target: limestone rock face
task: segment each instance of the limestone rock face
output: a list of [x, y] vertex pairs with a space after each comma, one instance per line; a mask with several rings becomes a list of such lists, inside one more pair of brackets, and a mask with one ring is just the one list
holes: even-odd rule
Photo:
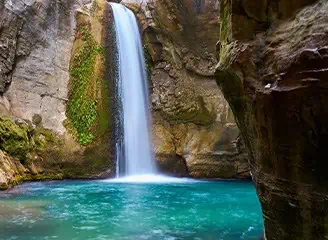
[[[328, 1], [294, 1], [290, 0], [280, 1], [250, 1], [224, 0], [221, 3], [221, 14], [222, 22], [220, 40], [217, 47], [219, 59], [217, 70], [217, 81], [232, 109], [250, 156], [251, 170], [262, 206], [265, 223], [265, 234], [267, 240], [312, 239], [328, 239], [328, 179], [325, 172], [327, 167], [328, 121], [328, 57], [327, 53], [328, 43]], [[255, 4], [259, 10], [251, 12]]]
[[[159, 0], [139, 1], [122, 1], [135, 10], [140, 20], [145, 46], [148, 70], [150, 78], [152, 109], [154, 118], [153, 125], [154, 150], [160, 167], [165, 172], [181, 176], [189, 175], [200, 178], [237, 177], [248, 177], [247, 157], [239, 140], [239, 132], [227, 103], [217, 90], [214, 74], [217, 61], [215, 55], [215, 44], [219, 36], [218, 2], [214, 0], [180, 1]], [[70, 149], [58, 155], [35, 153], [36, 149], [30, 135], [26, 141], [32, 145], [26, 153], [31, 153], [27, 158], [35, 157], [35, 167], [24, 165], [33, 175], [33, 179], [39, 179], [45, 167], [59, 172], [60, 177], [94, 177], [113, 174], [113, 162], [109, 150], [112, 140], [103, 132], [108, 132], [108, 126], [93, 125], [86, 130], [100, 129], [94, 139], [80, 129], [80, 120], [74, 118], [75, 111], [68, 111], [68, 121], [65, 110], [80, 106], [69, 105], [72, 100], [72, 85], [81, 86], [76, 76], [70, 79], [70, 68], [78, 68], [74, 60], [87, 41], [80, 26], [91, 26], [90, 34], [95, 41], [101, 45], [105, 34], [104, 26], [110, 30], [110, 18], [102, 12], [105, 4], [104, 0], [20, 0], [5, 0], [0, 3], [0, 116], [7, 116], [14, 121], [18, 119], [31, 125], [31, 129], [49, 129], [61, 136]], [[112, 97], [101, 82], [92, 82], [95, 86], [91, 95], [96, 96], [95, 106], [107, 110]], [[91, 115], [99, 118], [99, 124], [111, 125], [105, 110]], [[98, 55], [94, 76], [104, 71]], [[92, 142], [91, 146], [83, 147], [75, 143], [71, 136], [80, 136], [80, 144]], [[108, 40], [104, 47], [105, 55], [112, 50]], [[83, 165], [90, 173], [73, 170], [82, 169]], [[103, 104], [98, 98], [105, 99]]]
[[65, 129], [62, 123], [65, 119], [65, 104], [67, 100], [67, 96], [69, 76], [69, 70], [71, 51], [74, 39], [75, 18], [77, 10], [83, 6], [87, 7], [91, 0], [73, 0], [57, 1], [21, 0], [17, 1], [5, 0], [0, 3], [1, 22], [0, 23], [1, 32], [0, 37], [0, 78], [1, 108], [6, 114], [32, 121], [33, 115], [39, 115], [42, 119], [43, 125], [60, 133], [64, 133]]
[[100, 79], [94, 85], [103, 87], [94, 95], [105, 101], [97, 101], [98, 105], [96, 110], [97, 122], [103, 122], [95, 127], [101, 129], [96, 133], [92, 143], [83, 145], [83, 141], [77, 142], [76, 135], [66, 130], [63, 123], [66, 118], [66, 107], [72, 96], [69, 92], [72, 81], [70, 66], [73, 58], [80, 53], [86, 42], [81, 35], [81, 31], [87, 32], [92, 36], [88, 39], [95, 45], [103, 46], [104, 36], [104, 25], [103, 16], [106, 11], [106, 5], [104, 0], [14, 0], [2, 0], [0, 6], [0, 149], [4, 152], [0, 152], [0, 189], [16, 184], [24, 180], [32, 180], [74, 178], [93, 178], [111, 176], [113, 170], [108, 129], [110, 124], [108, 114], [108, 95], [100, 80], [104, 81], [105, 77], [100, 63], [103, 58], [99, 56], [92, 67], [97, 69], [92, 73], [95, 79]]
[[176, 175], [188, 175], [199, 178], [239, 178], [249, 177], [249, 171], [246, 154], [241, 148], [237, 147], [239, 132], [229, 107], [222, 94], [218, 92], [214, 74], [217, 61], [215, 55], [215, 47], [219, 34], [218, 30], [220, 26], [218, 11], [218, 1], [195, 1], [187, 0], [181, 1], [153, 0], [142, 3], [134, 1], [122, 1], [136, 12], [141, 25], [147, 65], [151, 88], [151, 95], [153, 118], [153, 139], [154, 149], [160, 168], [166, 172]]
[[3, 189], [7, 189], [14, 179], [20, 176], [22, 172], [27, 171], [24, 167], [20, 162], [15, 160], [10, 157], [5, 153], [0, 150], [0, 190]]

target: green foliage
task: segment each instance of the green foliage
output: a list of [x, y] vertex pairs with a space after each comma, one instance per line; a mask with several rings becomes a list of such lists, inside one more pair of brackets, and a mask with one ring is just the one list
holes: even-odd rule
[[39, 152], [43, 152], [44, 151], [48, 148], [52, 146], [62, 146], [63, 142], [63, 140], [57, 137], [55, 133], [51, 130], [43, 128], [37, 128], [33, 130], [33, 138], [35, 151]]
[[222, 0], [221, 2], [220, 15], [221, 22], [220, 26], [220, 30], [219, 49], [217, 49], [217, 53], [218, 55], [217, 57], [221, 66], [225, 65], [230, 63], [230, 57], [232, 49], [236, 43], [232, 42], [232, 36], [231, 15], [231, 2], [228, 0]]
[[231, 6], [231, 2], [228, 0], [222, 0], [221, 4], [220, 13], [221, 20], [220, 29], [220, 42], [230, 42], [232, 37], [231, 20], [231, 10], [230, 12]]
[[57, 146], [57, 147], [62, 145], [62, 140], [58, 138], [54, 132], [48, 129], [45, 129], [41, 127], [34, 129], [24, 122], [18, 123], [14, 122], [12, 119], [0, 116], [0, 150], [3, 150], [11, 156], [16, 158], [22, 162], [24, 162], [28, 160], [30, 154], [34, 152], [42, 152], [52, 146]]
[[27, 124], [23, 123], [17, 125], [13, 120], [4, 117], [0, 117], [0, 149], [6, 152], [12, 156], [24, 161], [27, 159], [27, 153], [31, 151], [33, 147], [32, 142], [31, 144], [30, 138], [31, 130]]
[[88, 28], [86, 26], [80, 30], [84, 44], [82, 48], [74, 58], [71, 68], [71, 82], [69, 100], [67, 107], [68, 127], [72, 134], [76, 137], [80, 144], [87, 145], [93, 141], [95, 137], [95, 132], [94, 127], [99, 117], [98, 116], [97, 105], [98, 105], [96, 88], [97, 90], [97, 78], [95, 75], [96, 56], [103, 55], [104, 48], [100, 47], [92, 36]]

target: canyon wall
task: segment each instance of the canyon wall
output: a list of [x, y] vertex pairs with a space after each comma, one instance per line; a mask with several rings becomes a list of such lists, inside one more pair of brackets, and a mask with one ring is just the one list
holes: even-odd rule
[[[328, 142], [327, 75], [328, 43], [328, 1], [302, 0], [220, 0], [220, 7], [217, 1], [165, 0], [147, 1], [125, 0], [125, 4], [137, 13], [143, 37], [150, 83], [153, 120], [153, 146], [160, 168], [168, 174], [201, 178], [247, 178], [249, 174], [248, 155], [252, 174], [262, 206], [265, 223], [265, 237], [270, 240], [299, 239], [328, 239], [328, 181], [325, 175], [327, 154], [325, 147]], [[105, 56], [110, 55], [112, 46], [105, 37], [111, 35], [109, 12], [105, 7], [105, 1], [73, 0], [5, 0], [0, 3], [0, 181], [0, 190], [25, 180], [59, 179], [66, 178], [95, 178], [112, 176], [114, 171], [113, 158], [111, 154], [110, 113], [112, 98], [106, 76], [110, 78], [111, 73], [104, 69]], [[220, 87], [226, 100], [216, 86], [216, 81]], [[239, 127], [243, 140], [239, 137]]]
[[265, 235], [268, 240], [307, 239], [328, 239], [328, 179], [325, 172], [327, 166], [328, 122], [328, 79], [328, 5], [327, 1], [304, 0], [300, 1], [285, 0], [281, 1], [272, 1], [256, 0], [252, 1], [222, 0], [220, 13], [221, 21], [220, 41], [217, 46], [219, 61], [216, 74], [217, 81], [232, 109], [249, 153], [251, 171], [262, 206], [265, 225]]
[[[104, 79], [102, 66], [103, 60], [103, 32], [105, 5], [105, 1], [77, 0], [56, 1], [22, 0], [5, 0], [0, 3], [0, 126], [0, 188], [5, 188], [24, 180], [100, 177], [111, 174], [110, 166], [109, 137], [105, 130], [109, 128], [107, 112], [108, 104], [106, 98], [105, 88], [100, 79]], [[106, 108], [106, 114], [102, 109]]]
[[249, 171], [247, 155], [244, 150], [242, 141], [239, 137], [239, 132], [230, 109], [222, 94], [218, 91], [214, 76], [216, 63], [215, 47], [219, 34], [220, 23], [218, 10], [219, 6], [217, 1], [173, 1], [159, 0], [155, 1], [122, 1], [136, 12], [140, 22], [143, 37], [150, 84], [153, 119], [153, 140], [154, 150], [161, 170], [171, 174], [182, 175], [188, 175], [199, 178], [249, 178]]
[[[0, 2], [0, 52], [0, 187], [5, 188], [23, 180], [110, 177], [116, 172], [113, 154], [113, 118], [116, 113], [113, 92], [113, 79], [115, 74], [115, 58], [113, 20], [105, 0], [59, 0], [53, 1], [27, 0], [5, 1]], [[153, 119], [153, 145], [158, 165], [163, 172], [177, 176], [190, 176], [200, 178], [249, 178], [248, 159], [230, 108], [217, 88], [214, 75], [217, 62], [215, 55], [215, 44], [219, 36], [218, 1], [171, 1], [159, 0], [155, 1], [122, 1], [137, 13], [143, 38], [150, 85]]]
[[61, 1], [41, 1], [35, 0], [31, 1], [19, 0], [15, 1], [9, 0], [5, 0], [0, 4], [1, 18], [1, 37], [0, 35], [1, 49], [0, 65], [1, 73], [0, 78], [1, 108], [1, 113], [32, 121], [34, 117], [41, 117], [44, 127], [52, 129], [60, 133], [64, 133], [65, 129], [62, 123], [66, 118], [65, 113], [65, 105], [68, 99], [68, 84], [70, 75], [69, 70], [71, 55], [71, 51], [75, 37], [76, 15], [77, 10], [85, 7], [87, 12], [91, 6], [91, 0]]

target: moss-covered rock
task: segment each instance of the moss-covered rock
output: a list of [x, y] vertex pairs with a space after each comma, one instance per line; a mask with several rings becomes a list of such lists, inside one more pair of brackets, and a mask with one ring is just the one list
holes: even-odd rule
[[0, 117], [0, 126], [1, 132], [0, 137], [1, 141], [0, 148], [0, 191], [20, 183], [23, 181], [46, 180], [54, 180], [66, 178], [75, 179], [81, 179], [98, 178], [108, 176], [113, 168], [110, 163], [108, 144], [107, 138], [102, 139], [87, 147], [82, 147], [68, 136], [58, 136], [51, 130], [40, 127], [33, 128], [20, 120], [18, 124], [10, 118]]
[[[0, 182], [1, 190], [27, 180], [37, 180], [71, 178], [93, 178], [111, 175], [113, 168], [110, 147], [110, 131], [111, 123], [109, 111], [110, 107], [110, 93], [109, 82], [104, 75], [105, 70], [104, 33], [108, 26], [113, 23], [105, 20], [104, 14], [108, 13], [106, 0], [95, 0], [91, 5], [79, 0], [65, 0], [60, 3], [63, 8], [55, 8], [56, 4], [47, 3], [41, 4], [35, 4], [25, 9], [18, 4], [13, 3], [13, 7], [17, 10], [18, 16], [6, 9], [0, 9], [4, 16], [4, 30], [0, 34], [0, 38], [12, 43], [16, 46], [18, 41], [22, 44], [23, 48], [19, 50], [21, 59], [16, 65], [15, 48], [4, 51], [11, 56], [3, 63], [9, 67], [9, 73], [17, 67], [20, 76], [13, 75], [13, 83], [8, 91], [1, 97], [0, 108], [0, 115], [5, 115], [11, 118], [0, 117], [0, 150], [4, 155], [0, 155]], [[36, 9], [43, 20], [35, 19]], [[26, 42], [22, 36], [28, 36], [32, 40]], [[0, 91], [4, 90], [1, 78]], [[23, 19], [18, 18], [20, 14], [27, 17]], [[32, 51], [33, 58], [26, 57]], [[13, 34], [7, 34], [8, 29], [12, 30]], [[26, 28], [21, 29], [22, 23]], [[8, 22], [6, 18], [14, 20]]]
[[63, 145], [63, 139], [55, 134], [52, 130], [46, 129], [42, 127], [38, 127], [34, 128], [22, 120], [17, 120], [16, 122], [12, 119], [5, 117], [0, 117], [0, 150], [1, 150], [7, 153], [11, 156], [16, 158], [22, 162], [24, 162], [31, 159], [33, 153], [40, 153], [51, 147], [56, 146], [59, 148]]
[[11, 119], [6, 117], [0, 117], [0, 149], [21, 160], [21, 161], [25, 161], [29, 152], [33, 150], [34, 147], [31, 141], [32, 130], [30, 126], [24, 122], [16, 123]]
[[92, 36], [90, 30], [90, 26], [87, 25], [80, 28], [77, 34], [81, 34], [82, 46], [78, 53], [73, 58], [71, 69], [71, 76], [69, 100], [67, 106], [67, 112], [68, 121], [66, 126], [82, 145], [86, 145], [92, 142], [96, 136], [95, 126], [99, 120], [98, 109], [98, 94], [100, 87], [100, 78], [95, 74], [96, 68], [96, 60], [98, 56], [102, 56], [103, 50]]
[[110, 116], [109, 112], [110, 106], [110, 95], [109, 82], [105, 75], [105, 50], [104, 35], [107, 21], [104, 20], [103, 14], [107, 11], [105, 1], [99, 0], [94, 2], [94, 5], [91, 16], [81, 12], [77, 16], [77, 30], [72, 53], [72, 58], [70, 66], [70, 74], [69, 93], [66, 111], [67, 118], [65, 125], [69, 131], [80, 144], [86, 146], [95, 142], [109, 134], [110, 122]]

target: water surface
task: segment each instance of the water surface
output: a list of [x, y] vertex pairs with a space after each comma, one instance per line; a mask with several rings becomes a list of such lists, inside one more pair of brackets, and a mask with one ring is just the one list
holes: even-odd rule
[[235, 181], [203, 182], [181, 180], [177, 182], [132, 183], [128, 181], [117, 182], [103, 181], [68, 181], [24, 184], [6, 193], [0, 193], [0, 239], [11, 239], [28, 240], [32, 239], [89, 240], [177, 240], [212, 240], [220, 239], [227, 240], [250, 239], [258, 240], [263, 231], [260, 206], [252, 183]]

